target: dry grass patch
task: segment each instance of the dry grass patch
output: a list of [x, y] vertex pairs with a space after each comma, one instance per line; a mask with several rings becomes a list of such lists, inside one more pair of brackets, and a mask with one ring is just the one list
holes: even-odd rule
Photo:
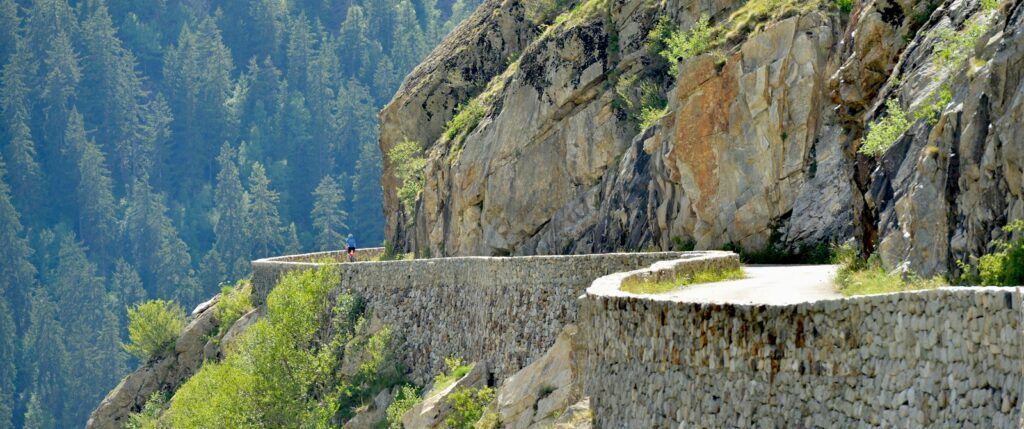
[[620, 288], [623, 291], [635, 294], [659, 294], [668, 293], [687, 286], [699, 284], [719, 282], [722, 281], [743, 279], [747, 276], [740, 267], [735, 268], [702, 270], [689, 274], [680, 275], [673, 279], [660, 281], [628, 280], [624, 281]]

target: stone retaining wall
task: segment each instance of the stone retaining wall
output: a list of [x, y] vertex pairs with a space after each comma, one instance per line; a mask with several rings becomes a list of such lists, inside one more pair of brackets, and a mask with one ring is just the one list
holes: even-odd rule
[[1022, 358], [1022, 291], [1018, 288], [949, 288], [921, 292], [871, 296], [784, 306], [709, 304], [667, 301], [620, 292], [620, 281], [640, 273], [615, 274], [597, 280], [581, 301], [580, 330], [586, 345], [585, 392], [590, 396], [595, 428], [744, 427], [1020, 427], [1024, 368]]
[[[511, 375], [542, 354], [552, 345], [564, 325], [575, 322], [577, 315], [577, 299], [596, 278], [612, 273], [639, 269], [664, 260], [696, 257], [707, 253], [666, 253], [520, 257], [510, 258], [475, 257], [339, 264], [339, 290], [351, 290], [365, 298], [369, 310], [383, 322], [393, 327], [404, 345], [403, 356], [416, 381], [423, 383], [443, 368], [443, 358], [456, 355], [468, 361], [485, 361], [499, 381]], [[283, 273], [290, 270], [314, 268], [320, 264], [307, 261], [320, 259], [324, 254], [257, 261], [253, 263], [254, 301], [261, 303]]]

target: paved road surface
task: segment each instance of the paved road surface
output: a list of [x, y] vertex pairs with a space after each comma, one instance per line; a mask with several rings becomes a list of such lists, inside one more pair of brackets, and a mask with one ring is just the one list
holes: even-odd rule
[[680, 301], [718, 303], [782, 305], [843, 297], [835, 290], [834, 279], [838, 267], [833, 265], [795, 266], [781, 266], [754, 265], [743, 268], [748, 277], [744, 279], [688, 286], [672, 292], [660, 295], [659, 298], [666, 298]]

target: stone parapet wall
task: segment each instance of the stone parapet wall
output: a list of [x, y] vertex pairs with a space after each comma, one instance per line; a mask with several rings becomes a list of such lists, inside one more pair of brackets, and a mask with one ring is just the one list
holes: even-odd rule
[[1022, 357], [1022, 292], [1020, 288], [948, 288], [920, 292], [870, 296], [783, 306], [713, 304], [669, 301], [619, 292], [620, 281], [639, 273], [620, 273], [598, 279], [581, 300], [579, 324], [585, 345], [585, 393], [590, 396], [595, 428], [651, 427], [1020, 427], [1024, 368]]
[[[661, 253], [518, 257], [512, 258], [478, 257], [347, 263], [339, 264], [338, 291], [352, 291], [363, 297], [373, 315], [394, 329], [403, 346], [402, 355], [416, 381], [425, 382], [443, 368], [445, 357], [456, 356], [469, 361], [485, 361], [499, 381], [511, 375], [545, 352], [554, 342], [564, 326], [577, 320], [577, 300], [596, 278], [613, 273], [640, 269], [659, 261], [700, 256], [707, 253]], [[283, 273], [293, 270], [315, 268], [320, 264], [306, 261], [319, 259], [306, 256], [262, 260], [253, 262], [254, 301], [261, 304]]]

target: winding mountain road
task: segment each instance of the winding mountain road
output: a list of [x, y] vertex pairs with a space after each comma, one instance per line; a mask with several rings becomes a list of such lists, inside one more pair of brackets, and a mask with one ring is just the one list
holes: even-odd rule
[[786, 305], [828, 299], [834, 299], [843, 297], [836, 290], [834, 281], [838, 266], [832, 265], [815, 265], [793, 266], [771, 265], [752, 265], [742, 267], [747, 276], [743, 279], [694, 285], [681, 288], [672, 292], [657, 295], [659, 298], [679, 301], [712, 303]]

